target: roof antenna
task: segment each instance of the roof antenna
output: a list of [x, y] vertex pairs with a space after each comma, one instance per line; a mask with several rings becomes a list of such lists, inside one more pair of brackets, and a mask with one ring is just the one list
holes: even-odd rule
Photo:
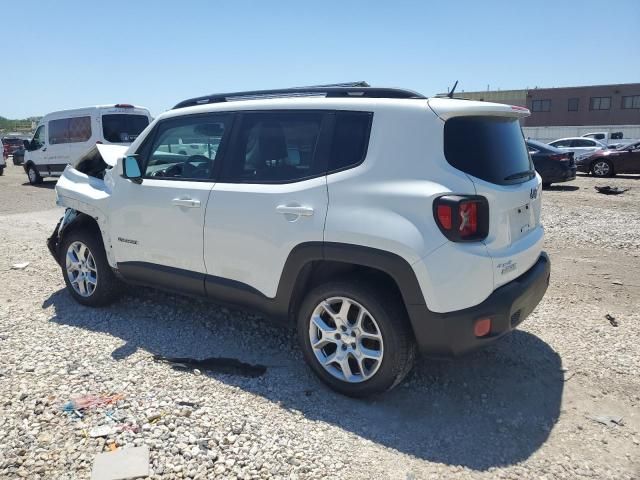
[[454, 84], [454, 85], [448, 94], [447, 93], [448, 98], [452, 99], [456, 88], [458, 84], [458, 79]]

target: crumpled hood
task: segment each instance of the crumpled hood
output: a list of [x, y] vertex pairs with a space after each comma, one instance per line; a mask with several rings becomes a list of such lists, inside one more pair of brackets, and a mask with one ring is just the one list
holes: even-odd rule
[[77, 160], [74, 162], [73, 166], [76, 167], [84, 160], [94, 157], [97, 151], [107, 165], [111, 167], [115, 166], [118, 158], [124, 157], [129, 147], [120, 145], [112, 145], [96, 144]]

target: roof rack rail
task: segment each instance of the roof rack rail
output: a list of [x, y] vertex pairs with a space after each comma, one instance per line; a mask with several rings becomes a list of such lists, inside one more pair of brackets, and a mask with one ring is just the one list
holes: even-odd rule
[[323, 96], [327, 98], [345, 98], [349, 97], [360, 98], [383, 98], [406, 99], [425, 99], [428, 98], [414, 91], [394, 88], [381, 88], [365, 86], [314, 86], [310, 87], [297, 87], [281, 89], [265, 90], [261, 90], [214, 94], [190, 99], [180, 102], [172, 108], [175, 109], [207, 104], [226, 102], [230, 100], [245, 100], [256, 99], [289, 97], [310, 96]]

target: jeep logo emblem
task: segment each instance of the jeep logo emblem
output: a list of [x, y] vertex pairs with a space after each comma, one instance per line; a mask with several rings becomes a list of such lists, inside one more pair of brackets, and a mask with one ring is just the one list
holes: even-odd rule
[[530, 199], [534, 199], [537, 198], [538, 190], [538, 189], [536, 186], [535, 188], [531, 188], [530, 193]]

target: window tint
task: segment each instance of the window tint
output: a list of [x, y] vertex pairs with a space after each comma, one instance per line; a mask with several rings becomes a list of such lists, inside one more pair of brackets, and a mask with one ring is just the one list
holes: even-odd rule
[[144, 171], [144, 177], [187, 179], [207, 179], [211, 177], [212, 170], [219, 151], [223, 136], [228, 124], [228, 116], [223, 115], [209, 116], [188, 117], [175, 121], [170, 121], [159, 126], [158, 136], [154, 141]]
[[611, 97], [591, 97], [590, 102], [590, 110], [609, 110], [611, 103]]
[[518, 119], [486, 116], [463, 116], [450, 119], [446, 121], [444, 131], [444, 150], [447, 161], [454, 167], [464, 172], [486, 181], [498, 184], [506, 184], [519, 183], [529, 180], [534, 174], [533, 166], [524, 140]]
[[334, 132], [329, 163], [329, 171], [334, 171], [350, 167], [357, 165], [363, 161], [366, 154], [369, 141], [369, 136], [372, 118], [372, 114], [367, 112], [336, 112]]
[[85, 142], [91, 138], [91, 119], [88, 115], [83, 117], [78, 117], [54, 120], [49, 122], [49, 142], [51, 145], [68, 143], [74, 143]]
[[323, 173], [324, 169], [316, 152], [322, 119], [324, 114], [320, 112], [271, 112], [244, 114], [230, 162], [228, 162], [224, 177], [225, 181], [251, 183], [286, 183], [314, 176]]
[[108, 114], [102, 116], [103, 134], [105, 140], [111, 143], [132, 143], [137, 137], [149, 124], [149, 120], [147, 116], [143, 115], [119, 114]]
[[578, 111], [579, 105], [579, 98], [569, 98], [568, 101], [568, 111]]
[[586, 139], [577, 139], [572, 141], [572, 147], [592, 147], [596, 145], [595, 141]]

